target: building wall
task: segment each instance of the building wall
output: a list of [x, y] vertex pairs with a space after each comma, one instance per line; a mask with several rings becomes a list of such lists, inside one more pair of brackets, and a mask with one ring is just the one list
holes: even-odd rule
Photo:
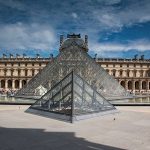
[[50, 58], [0, 58], [0, 89], [6, 91], [11, 89], [12, 90], [17, 90], [21, 88], [34, 76], [41, 70], [43, 69], [50, 60]]
[[[129, 91], [135, 93], [141, 93], [143, 94], [150, 93], [150, 60], [140, 59], [116, 59], [100, 58], [96, 58], [95, 61], [105, 69], [109, 74], [114, 76], [117, 81]], [[1, 91], [2, 89], [6, 91], [11, 89], [12, 90], [17, 90], [21, 88], [34, 76], [44, 67], [51, 61], [51, 58], [30, 58], [18, 57], [16, 58], [0, 58], [0, 87]]]
[[150, 94], [150, 60], [140, 59], [113, 59], [100, 58], [96, 59], [96, 62], [100, 64], [109, 74], [114, 76], [117, 81], [127, 90], [133, 93], [140, 94]]

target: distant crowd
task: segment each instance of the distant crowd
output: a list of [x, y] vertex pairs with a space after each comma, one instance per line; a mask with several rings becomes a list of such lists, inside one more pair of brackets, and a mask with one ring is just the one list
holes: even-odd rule
[[18, 90], [7, 89], [9, 90], [1, 89], [0, 90], [0, 95], [15, 96], [14, 95], [17, 91]]

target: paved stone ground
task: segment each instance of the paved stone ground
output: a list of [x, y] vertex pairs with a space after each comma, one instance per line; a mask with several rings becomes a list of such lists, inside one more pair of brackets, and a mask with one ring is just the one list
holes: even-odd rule
[[98, 117], [87, 120], [82, 121], [72, 124], [64, 122], [38, 116], [30, 114], [24, 112], [29, 106], [8, 106], [0, 105], [0, 150], [58, 150], [56, 149], [63, 150], [112, 150], [110, 149], [118, 150], [122, 149], [139, 150], [150, 150], [150, 107], [118, 107], [120, 113]]

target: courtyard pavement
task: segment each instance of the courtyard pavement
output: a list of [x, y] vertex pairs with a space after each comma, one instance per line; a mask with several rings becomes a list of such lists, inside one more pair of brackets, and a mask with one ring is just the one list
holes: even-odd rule
[[56, 149], [63, 150], [114, 150], [128, 149], [133, 150], [150, 150], [150, 107], [145, 107], [141, 106], [135, 107], [117, 107], [120, 112], [119, 113], [107, 115], [86, 120], [78, 122], [74, 124], [64, 122], [35, 115], [23, 112], [30, 106], [15, 106], [0, 105], [0, 150], [58, 150]]

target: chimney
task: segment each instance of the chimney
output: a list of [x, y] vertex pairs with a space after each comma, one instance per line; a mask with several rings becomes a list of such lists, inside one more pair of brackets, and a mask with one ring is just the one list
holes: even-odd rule
[[39, 58], [40, 56], [40, 54], [36, 54], [36, 58]]
[[24, 54], [23, 52], [23, 58], [27, 57], [26, 56], [25, 52]]
[[138, 54], [136, 54], [135, 56], [134, 54], [134, 59], [137, 60], [137, 58]]
[[60, 35], [60, 46], [61, 46], [64, 40], [64, 39], [63, 35]]
[[16, 58], [19, 58], [21, 56], [18, 54], [16, 54]]
[[3, 58], [6, 58], [8, 56], [5, 54], [3, 54]]
[[85, 42], [87, 48], [88, 46], [88, 35], [85, 35]]
[[144, 60], [144, 55], [141, 55], [141, 60]]
[[13, 58], [13, 54], [10, 54], [10, 58]]

